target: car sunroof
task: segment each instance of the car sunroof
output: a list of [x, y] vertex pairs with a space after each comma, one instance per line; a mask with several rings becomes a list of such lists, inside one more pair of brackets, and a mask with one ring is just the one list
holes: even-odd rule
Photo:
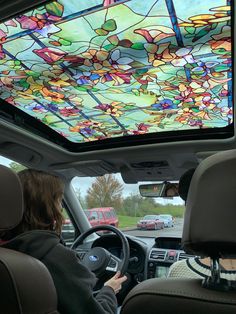
[[127, 137], [132, 142], [132, 136], [173, 132], [178, 136], [178, 131], [212, 129], [221, 129], [232, 124], [233, 114], [231, 23], [232, 23], [230, 1], [222, 0], [201, 1], [189, 0], [132, 0], [126, 1], [100, 0], [59, 0], [45, 5], [0, 24], [0, 74], [1, 98], [10, 104], [40, 121], [72, 143], [82, 143]]

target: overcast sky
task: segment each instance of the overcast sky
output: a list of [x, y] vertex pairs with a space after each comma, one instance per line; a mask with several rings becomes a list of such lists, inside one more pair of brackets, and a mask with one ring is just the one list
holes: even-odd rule
[[[77, 187], [79, 188], [82, 194], [87, 192], [88, 189], [91, 185], [96, 179], [97, 178], [83, 177], [78, 177], [74, 178], [72, 183]], [[124, 187], [123, 191], [123, 195], [126, 196], [132, 194], [139, 194], [138, 185], [136, 184], [124, 184], [120, 174], [114, 174], [114, 176]]]

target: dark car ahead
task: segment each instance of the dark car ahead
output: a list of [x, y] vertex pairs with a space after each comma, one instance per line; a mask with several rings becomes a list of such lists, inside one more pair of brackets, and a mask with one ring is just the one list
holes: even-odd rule
[[158, 216], [159, 215], [145, 215], [139, 222], [138, 220], [137, 227], [138, 229], [142, 229], [149, 230], [153, 229], [156, 230], [163, 229], [164, 227], [164, 222], [159, 219]]

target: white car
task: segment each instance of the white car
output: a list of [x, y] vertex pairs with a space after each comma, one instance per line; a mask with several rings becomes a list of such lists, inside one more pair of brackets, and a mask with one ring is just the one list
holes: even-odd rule
[[164, 222], [164, 225], [165, 229], [167, 227], [173, 227], [174, 225], [174, 221], [172, 216], [171, 215], [167, 215], [165, 214], [163, 215], [158, 215], [158, 219]]

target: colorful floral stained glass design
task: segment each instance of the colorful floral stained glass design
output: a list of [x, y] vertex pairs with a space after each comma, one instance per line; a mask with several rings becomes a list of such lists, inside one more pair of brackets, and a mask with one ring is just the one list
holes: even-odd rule
[[229, 0], [147, 0], [143, 1], [137, 0], [122, 1], [108, 0], [69, 0], [59, 0], [48, 4], [0, 24], [0, 97], [30, 115], [38, 119], [71, 141], [77, 143], [157, 132], [226, 127], [232, 122], [231, 4]]

